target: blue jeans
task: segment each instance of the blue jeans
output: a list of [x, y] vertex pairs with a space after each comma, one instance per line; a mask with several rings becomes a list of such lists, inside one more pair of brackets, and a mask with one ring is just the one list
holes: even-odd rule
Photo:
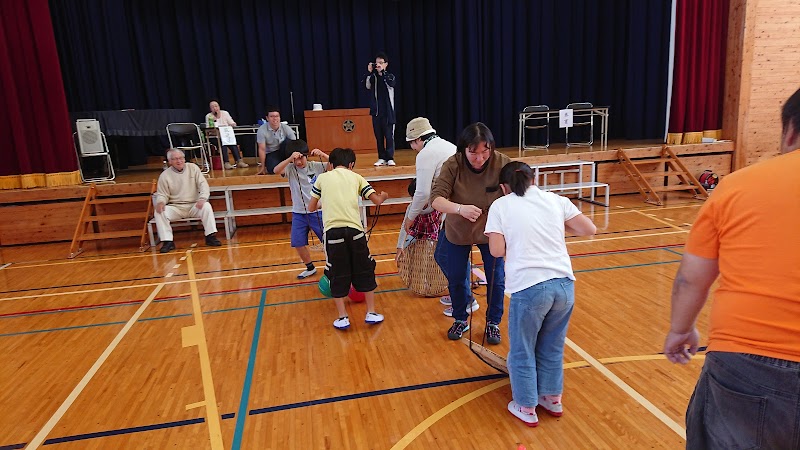
[[723, 352], [709, 352], [686, 413], [687, 436], [686, 449], [800, 449], [800, 362], [795, 362], [750, 354]]
[[[443, 224], [439, 233], [437, 243], [434, 254], [434, 259], [446, 278], [447, 276], [446, 266], [447, 256], [442, 245], [446, 238], [445, 235], [445, 228]], [[470, 293], [470, 305], [474, 298], [471, 291], [471, 279], [470, 275], [471, 267], [471, 263], [467, 260], [467, 275], [464, 282], [465, 283], [465, 287]]]
[[[468, 302], [472, 301], [470, 281], [470, 254], [472, 250], [472, 245], [457, 245], [450, 242], [447, 238], [443, 227], [439, 235], [434, 257], [448, 280], [448, 287], [452, 301], [453, 317], [457, 320], [466, 321], [468, 317], [466, 310]], [[504, 262], [503, 258], [494, 258], [489, 251], [488, 244], [477, 244], [482, 256], [488, 284], [487, 289], [490, 289], [491, 295], [486, 315], [487, 321], [499, 324], [503, 316], [505, 283]]]
[[569, 321], [574, 305], [574, 282], [568, 278], [558, 278], [545, 281], [513, 294], [511, 298], [508, 324], [510, 347], [507, 362], [514, 401], [525, 407], [535, 407], [538, 403], [538, 395], [558, 395], [563, 393], [563, 359], [565, 339]]

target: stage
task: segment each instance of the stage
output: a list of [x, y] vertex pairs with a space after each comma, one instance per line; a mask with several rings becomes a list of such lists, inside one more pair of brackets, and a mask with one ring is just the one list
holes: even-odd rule
[[[6, 218], [14, 218], [0, 223], [0, 246], [65, 241], [72, 239], [88, 189], [87, 185], [67, 187], [27, 189], [0, 191], [0, 207]], [[608, 184], [611, 195], [639, 192], [637, 188], [619, 164], [618, 150], [623, 149], [631, 159], [652, 158], [654, 163], [642, 169], [656, 172], [664, 169], [659, 157], [664, 144], [651, 141], [609, 141], [608, 148], [592, 147], [566, 147], [562, 144], [553, 145], [547, 150], [526, 151], [521, 160], [516, 147], [500, 149], [505, 155], [531, 164], [579, 161], [592, 162], [595, 180]], [[255, 158], [247, 157], [249, 168], [226, 170], [224, 177], [221, 170], [214, 170], [207, 178], [210, 186], [219, 190], [226, 186], [249, 186], [246, 190], [235, 191], [235, 201], [238, 208], [269, 208], [287, 206], [290, 199], [288, 188], [279, 186], [287, 181], [278, 175], [256, 175], [257, 169]], [[395, 153], [396, 166], [373, 167], [378, 155], [367, 157], [362, 153], [357, 156], [356, 171], [369, 179], [376, 189], [387, 191], [391, 197], [406, 197], [409, 176], [414, 174], [415, 151], [402, 148]], [[722, 176], [730, 173], [734, 144], [728, 140], [712, 143], [684, 145], [669, 145], [691, 172], [697, 175], [708, 169]], [[150, 192], [152, 180], [156, 180], [163, 169], [163, 162], [157, 158], [145, 165], [119, 170], [115, 182], [98, 184], [98, 193], [102, 196], [123, 196]], [[286, 223], [289, 213], [243, 217], [237, 221], [239, 226]], [[402, 213], [406, 206], [399, 204], [381, 208], [381, 214]], [[225, 199], [212, 199], [212, 205], [217, 211], [225, 207]], [[103, 231], [115, 230], [112, 225], [101, 226]]]

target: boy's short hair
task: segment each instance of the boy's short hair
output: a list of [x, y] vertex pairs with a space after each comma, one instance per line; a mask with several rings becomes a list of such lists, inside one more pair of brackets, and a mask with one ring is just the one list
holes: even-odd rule
[[285, 150], [287, 157], [295, 152], [299, 152], [304, 156], [308, 156], [309, 150], [307, 143], [301, 139], [297, 139], [295, 140], [287, 140]]
[[333, 149], [329, 157], [329, 161], [332, 167], [335, 168], [341, 166], [348, 167], [356, 162], [356, 156], [354, 151], [350, 148], [340, 148], [336, 147], [338, 148]]

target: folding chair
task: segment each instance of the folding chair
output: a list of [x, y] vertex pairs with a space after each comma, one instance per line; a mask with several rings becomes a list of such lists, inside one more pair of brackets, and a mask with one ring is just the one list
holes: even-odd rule
[[[536, 106], [526, 106], [520, 114], [520, 147], [523, 150], [542, 149], [548, 149], [550, 142], [550, 129], [549, 125], [550, 115], [550, 108], [546, 105], [540, 105]], [[533, 131], [529, 133], [529, 130], [544, 130], [545, 140], [544, 145], [534, 143], [530, 144], [528, 139], [530, 134], [541, 136], [541, 131]]]
[[[206, 147], [204, 141], [200, 128], [195, 123], [171, 123], [167, 125], [166, 130], [171, 148], [179, 149], [192, 158], [192, 161], [200, 166], [202, 173], [209, 173], [211, 165], [209, 156], [206, 151]], [[199, 152], [201, 164], [198, 164], [196, 156]]]
[[[99, 121], [92, 119], [79, 119], [75, 122], [77, 131], [73, 134], [73, 146], [78, 157], [79, 165], [79, 171], [83, 183], [94, 182], [112, 182], [115, 178], [115, 173], [106, 140], [105, 136], [100, 130], [100, 126]], [[90, 168], [89, 172], [96, 176], [87, 176], [84, 172], [84, 162], [92, 161], [89, 166], [96, 166], [98, 162], [97, 157], [102, 158], [102, 163], [105, 170], [101, 173], [95, 174]]]
[[589, 132], [588, 139], [584, 141], [571, 142], [569, 138], [570, 127], [565, 128], [566, 136], [566, 143], [567, 147], [574, 146], [591, 146], [593, 143], [593, 122], [594, 112], [592, 111], [593, 105], [587, 102], [582, 102], [578, 103], [570, 103], [565, 109], [573, 109], [573, 127], [580, 127], [589, 126]]

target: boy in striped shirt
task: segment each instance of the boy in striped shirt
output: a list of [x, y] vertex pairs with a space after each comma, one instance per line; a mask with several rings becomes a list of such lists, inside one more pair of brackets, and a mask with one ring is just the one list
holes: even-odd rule
[[354, 150], [347, 148], [336, 148], [330, 153], [328, 171], [319, 175], [313, 186], [308, 211], [312, 212], [317, 211], [320, 201], [324, 207], [322, 209], [326, 255], [326, 265], [325, 274], [330, 281], [330, 288], [340, 317], [334, 321], [334, 327], [341, 330], [348, 329], [350, 323], [344, 300], [349, 293], [351, 284], [356, 291], [364, 293], [367, 309], [365, 323], [376, 324], [384, 320], [383, 315], [376, 313], [374, 306], [374, 291], [377, 286], [375, 279], [375, 261], [370, 254], [364, 229], [360, 216], [359, 197], [370, 200], [377, 206], [383, 203], [389, 196], [386, 192], [377, 193], [362, 176], [352, 171], [356, 160]]

